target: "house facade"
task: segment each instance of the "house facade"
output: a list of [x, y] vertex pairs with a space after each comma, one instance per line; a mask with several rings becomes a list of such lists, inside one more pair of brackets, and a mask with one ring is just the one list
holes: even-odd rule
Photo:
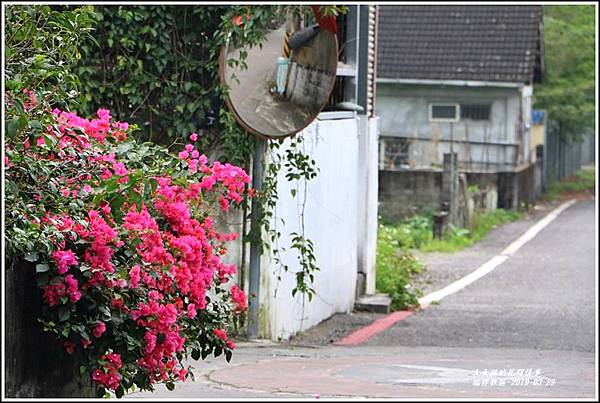
[[377, 91], [376, 113], [380, 118], [379, 162], [380, 178], [379, 194], [381, 215], [392, 221], [420, 210], [439, 208], [444, 154], [457, 153], [458, 171], [464, 174], [469, 185], [486, 190], [489, 207], [516, 208], [519, 203], [532, 197], [520, 184], [524, 182], [522, 176], [531, 175], [535, 158], [531, 142], [531, 116], [533, 84], [541, 81], [543, 74], [543, 30], [541, 6], [435, 5], [412, 6], [381, 6], [379, 15]]

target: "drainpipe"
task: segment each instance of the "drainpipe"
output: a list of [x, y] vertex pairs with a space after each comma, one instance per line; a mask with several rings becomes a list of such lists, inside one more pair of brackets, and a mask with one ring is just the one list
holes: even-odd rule
[[[248, 324], [248, 339], [257, 339], [259, 328], [259, 303], [261, 243], [262, 237], [260, 224], [261, 208], [260, 201], [256, 197], [252, 199], [251, 214], [251, 240], [249, 269]], [[257, 137], [256, 142], [252, 171], [252, 187], [258, 196], [262, 191], [263, 185], [263, 177], [264, 159], [266, 140]]]

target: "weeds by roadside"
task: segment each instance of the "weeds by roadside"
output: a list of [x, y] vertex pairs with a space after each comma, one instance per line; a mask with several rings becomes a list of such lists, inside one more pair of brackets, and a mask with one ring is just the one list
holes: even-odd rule
[[546, 192], [543, 196], [543, 199], [548, 200], [555, 200], [560, 198], [563, 196], [575, 193], [593, 193], [595, 189], [596, 178], [595, 173], [595, 168], [590, 169], [583, 169], [576, 172], [574, 174], [560, 182], [553, 182], [548, 188]]
[[389, 294], [392, 299], [392, 310], [398, 310], [418, 305], [418, 298], [422, 295], [421, 291], [411, 286], [411, 281], [414, 275], [422, 271], [423, 266], [407, 249], [400, 247], [398, 241], [400, 234], [400, 228], [381, 224], [379, 227], [377, 245], [377, 267], [376, 288], [381, 292]]
[[524, 215], [524, 211], [518, 211], [497, 209], [491, 212], [477, 213], [473, 216], [472, 231], [463, 228], [453, 227], [440, 239], [436, 239], [431, 236], [419, 249], [426, 252], [432, 252], [436, 251], [443, 252], [451, 252], [458, 251], [470, 246], [484, 238], [488, 234], [491, 229], [503, 224], [521, 219]]
[[392, 309], [396, 310], [416, 306], [419, 298], [422, 294], [421, 290], [414, 287], [412, 283], [414, 276], [423, 270], [423, 264], [410, 252], [415, 249], [426, 252], [452, 252], [460, 250], [472, 245], [486, 236], [491, 229], [499, 225], [520, 219], [525, 214], [521, 211], [515, 211], [498, 209], [492, 212], [474, 214], [471, 231], [463, 228], [453, 227], [440, 239], [433, 238], [433, 221], [432, 214], [426, 214], [416, 215], [398, 224], [380, 224], [378, 233], [377, 250], [377, 271], [376, 286], [379, 291], [389, 294], [392, 299]]

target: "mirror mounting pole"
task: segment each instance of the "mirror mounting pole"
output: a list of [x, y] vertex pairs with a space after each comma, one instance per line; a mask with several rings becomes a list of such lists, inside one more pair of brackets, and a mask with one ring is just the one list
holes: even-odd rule
[[261, 248], [262, 234], [260, 220], [262, 213], [261, 203], [258, 198], [263, 189], [263, 182], [266, 144], [267, 140], [257, 137], [256, 142], [252, 170], [252, 186], [256, 196], [252, 199], [251, 214], [251, 243], [250, 247], [248, 309], [248, 339], [258, 339], [259, 327], [259, 314], [260, 304], [259, 300], [261, 263]]

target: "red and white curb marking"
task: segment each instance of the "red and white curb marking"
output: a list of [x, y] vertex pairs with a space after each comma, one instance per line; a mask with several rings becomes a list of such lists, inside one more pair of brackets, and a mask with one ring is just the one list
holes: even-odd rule
[[[435, 291], [419, 299], [420, 309], [425, 309], [433, 302], [438, 302], [443, 298], [460, 290], [486, 275], [492, 271], [520, 249], [523, 246], [532, 239], [544, 228], [552, 222], [561, 213], [577, 201], [573, 199], [560, 205], [531, 227], [523, 234], [509, 245], [499, 254], [493, 257], [474, 271], [445, 287], [437, 291]], [[394, 312], [387, 316], [379, 319], [367, 326], [359, 329], [332, 344], [334, 345], [349, 346], [361, 344], [373, 336], [387, 329], [396, 323], [412, 315], [416, 311], [410, 310], [399, 311]]]

